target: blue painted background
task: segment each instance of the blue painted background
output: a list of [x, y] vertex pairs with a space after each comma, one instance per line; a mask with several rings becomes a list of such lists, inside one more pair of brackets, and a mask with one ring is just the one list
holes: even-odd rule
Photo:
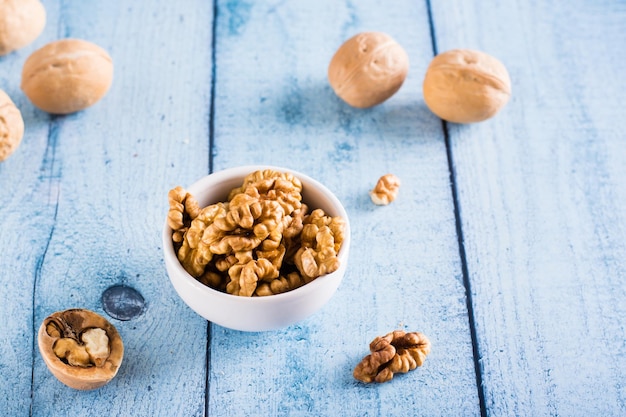
[[[626, 415], [626, 171], [625, 130], [626, 3], [609, 1], [559, 3], [498, 1], [214, 1], [81, 1], [45, 0], [47, 27], [34, 43], [0, 59], [0, 88], [8, 93], [22, 112], [27, 131], [19, 149], [0, 166], [0, 316], [3, 332], [0, 342], [0, 415], [271, 416], [549, 416]], [[167, 191], [177, 185], [186, 186], [210, 172], [246, 164], [271, 164], [296, 169], [324, 183], [339, 197], [350, 215], [353, 242], [346, 278], [328, 305], [307, 320], [277, 332], [241, 333], [207, 323], [183, 304], [169, 283], [162, 260], [160, 233], [167, 211]], [[105, 98], [92, 108], [69, 116], [50, 116], [34, 108], [19, 88], [22, 64], [33, 51], [51, 41], [68, 37], [83, 38], [106, 48], [115, 62], [114, 84]], [[124, 339], [126, 356], [116, 379], [96, 392], [79, 392], [62, 385], [48, 372], [36, 347], [35, 332], [47, 314], [72, 307], [88, 308], [109, 317]], [[452, 48], [477, 48], [498, 57], [508, 68], [514, 86], [511, 101], [495, 118], [472, 126], [443, 123], [424, 105], [421, 82], [432, 56]], [[335, 96], [326, 79], [327, 64], [342, 42], [360, 31], [386, 31], [402, 45], [411, 60], [409, 74], [401, 90], [384, 104], [368, 110], [352, 109]], [[383, 385], [363, 385], [352, 378], [353, 367], [367, 354], [369, 341], [396, 328], [426, 333], [434, 346], [424, 366]], [[143, 314], [124, 322], [107, 316], [100, 297], [111, 285], [125, 285], [140, 291], [146, 302]], [[398, 199], [387, 207], [373, 206], [367, 194], [378, 178], [391, 171], [403, 181]]]

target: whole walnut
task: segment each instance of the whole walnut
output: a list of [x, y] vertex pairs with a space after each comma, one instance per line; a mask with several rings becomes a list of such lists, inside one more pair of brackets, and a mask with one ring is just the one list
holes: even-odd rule
[[331, 86], [337, 95], [351, 106], [359, 108], [366, 108], [374, 106], [383, 102], [397, 92], [405, 80], [409, 66], [408, 56], [402, 47], [387, 34], [378, 32], [364, 32], [356, 35], [349, 39], [337, 50], [330, 63], [328, 70], [328, 78]]
[[96, 103], [106, 94], [112, 84], [113, 76], [113, 64], [112, 59], [104, 49], [90, 42], [77, 39], [65, 39], [49, 43], [29, 56], [23, 66], [21, 88], [34, 105], [44, 111], [54, 114], [70, 114], [84, 109]]
[[4, 91], [0, 90], [0, 162], [8, 158], [17, 148], [21, 142], [24, 134], [24, 123], [20, 112], [10, 98]]
[[8, 54], [13, 51], [21, 48], [33, 42], [42, 32], [45, 26], [46, 20], [46, 12], [44, 7], [39, 0], [0, 0], [0, 56]]
[[427, 70], [423, 84], [423, 93], [425, 102], [432, 112], [446, 121], [457, 123], [466, 123], [479, 122], [492, 117], [507, 103], [511, 95], [511, 81], [505, 66], [497, 59], [483, 52], [465, 49], [458, 49], [445, 52], [436, 56], [431, 62]]

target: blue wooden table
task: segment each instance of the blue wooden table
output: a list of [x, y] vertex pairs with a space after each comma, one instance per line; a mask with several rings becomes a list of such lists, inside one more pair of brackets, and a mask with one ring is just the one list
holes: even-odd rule
[[[555, 2], [497, 0], [352, 1], [44, 0], [48, 25], [34, 43], [0, 59], [0, 88], [8, 93], [21, 111], [27, 129], [20, 148], [0, 166], [0, 322], [0, 416], [626, 416], [626, 75], [626, 2], [614, 0]], [[212, 325], [191, 311], [176, 295], [165, 272], [159, 235], [167, 212], [167, 191], [177, 185], [188, 185], [210, 172], [245, 164], [270, 164], [295, 169], [323, 182], [341, 199], [350, 217], [353, 242], [346, 276], [335, 296], [323, 309], [301, 323], [276, 331], [249, 334]], [[103, 100], [90, 109], [68, 116], [52, 116], [35, 109], [19, 88], [22, 64], [32, 51], [60, 37], [90, 40], [108, 50], [116, 65], [113, 86]], [[95, 391], [76, 391], [60, 383], [47, 369], [37, 349], [36, 330], [51, 312], [74, 307], [87, 308], [106, 316], [117, 328], [125, 343], [125, 359], [115, 380]], [[499, 58], [509, 70], [514, 90], [509, 104], [491, 120], [469, 126], [442, 122], [424, 105], [421, 82], [433, 55], [454, 48], [476, 48]], [[410, 71], [401, 90], [384, 104], [367, 110], [351, 108], [335, 96], [326, 78], [327, 64], [342, 42], [360, 31], [386, 31], [403, 46], [410, 58]], [[368, 351], [369, 341], [394, 329], [424, 332], [433, 344], [424, 366], [384, 384], [364, 384], [352, 379], [352, 369]], [[118, 320], [105, 312], [102, 293], [119, 284], [142, 295], [137, 313]], [[373, 206], [367, 194], [378, 178], [391, 171], [402, 181], [398, 199], [387, 207]]]

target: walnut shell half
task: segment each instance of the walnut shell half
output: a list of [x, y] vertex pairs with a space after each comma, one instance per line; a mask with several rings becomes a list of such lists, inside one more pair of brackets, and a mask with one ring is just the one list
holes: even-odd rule
[[[101, 387], [109, 382], [117, 373], [122, 362], [124, 350], [122, 339], [114, 326], [102, 316], [89, 310], [81, 309], [71, 309], [53, 313], [43, 321], [38, 333], [38, 344], [40, 352], [48, 368], [57, 379], [69, 387], [80, 390], [91, 390]], [[94, 329], [103, 329], [108, 339], [108, 346], [103, 346], [108, 354], [103, 357], [100, 351], [92, 360], [93, 363], [89, 363], [89, 356], [80, 364], [71, 360], [69, 355], [63, 358], [58, 356], [58, 342], [63, 341], [72, 341], [72, 345], [84, 349], [85, 344], [81, 337], [84, 333]], [[90, 346], [86, 346], [88, 351]]]

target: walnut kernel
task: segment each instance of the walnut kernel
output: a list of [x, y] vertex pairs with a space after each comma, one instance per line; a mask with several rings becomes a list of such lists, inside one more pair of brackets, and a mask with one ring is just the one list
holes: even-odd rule
[[94, 365], [99, 367], [103, 366], [110, 353], [109, 340], [105, 330], [100, 328], [92, 328], [83, 332], [81, 336], [81, 340], [84, 344], [86, 352], [89, 354], [90, 360]]
[[57, 340], [53, 346], [53, 350], [56, 356], [61, 359], [67, 361], [68, 365], [75, 366], [87, 367], [92, 366], [91, 358], [88, 352], [86, 351], [85, 346], [79, 344], [74, 338], [65, 337]]
[[400, 181], [398, 177], [393, 174], [386, 174], [379, 178], [374, 188], [370, 192], [370, 197], [373, 203], [377, 205], [388, 205], [397, 198], [400, 185]]
[[110, 354], [109, 339], [105, 330], [100, 328], [89, 328], [80, 333], [80, 337], [77, 337], [76, 332], [72, 327], [61, 318], [50, 319], [45, 328], [47, 334], [51, 337], [56, 339], [52, 347], [53, 351], [59, 359], [66, 361], [69, 365], [86, 367], [95, 366], [102, 367]]
[[392, 379], [395, 373], [406, 373], [422, 365], [426, 357], [430, 352], [431, 346], [430, 342], [426, 336], [418, 332], [407, 333], [401, 330], [396, 330], [382, 337], [376, 337], [370, 344], [370, 348], [371, 354], [367, 355], [355, 368], [353, 374], [354, 378], [366, 383], [375, 382], [386, 382]]
[[404, 50], [395, 40], [385, 33], [375, 32], [364, 32], [356, 35], [346, 41], [335, 53], [329, 65], [328, 72], [328, 78], [331, 86], [337, 95], [350, 105], [359, 108], [368, 108], [384, 102], [399, 90], [405, 80], [409, 66], [408, 56]]
[[189, 222], [184, 220], [187, 218], [192, 220], [198, 216], [200, 209], [196, 200], [180, 186], [169, 191], [168, 197], [170, 208], [167, 218], [168, 225], [171, 227], [174, 232], [173, 237], [174, 242], [178, 244], [182, 242], [184, 233], [187, 229], [184, 224]]
[[498, 59], [483, 52], [464, 49], [458, 49], [445, 52], [436, 56], [431, 62], [427, 70], [423, 84], [423, 93], [425, 102], [432, 112], [444, 120], [456, 123], [469, 123], [483, 121], [495, 115], [508, 101], [511, 95], [511, 80], [505, 67]]
[[263, 282], [256, 287], [255, 295], [260, 296], [265, 296], [283, 293], [297, 288], [305, 284], [305, 280], [296, 272], [291, 272], [285, 276], [281, 276], [268, 282]]

